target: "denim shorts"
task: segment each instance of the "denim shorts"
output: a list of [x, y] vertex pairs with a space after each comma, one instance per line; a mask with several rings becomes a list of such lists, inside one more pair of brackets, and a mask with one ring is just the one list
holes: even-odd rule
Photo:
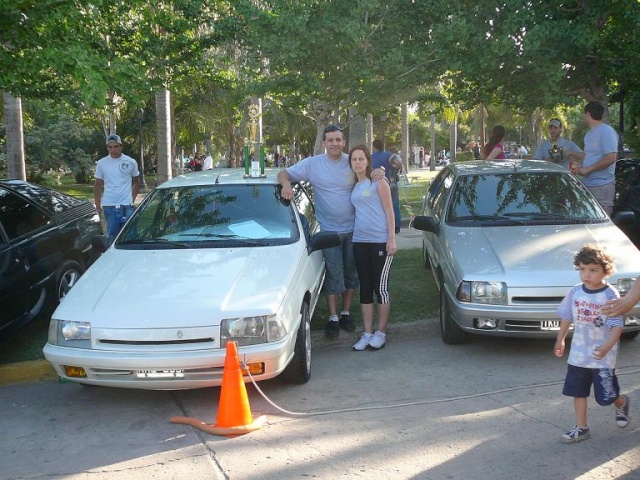
[[581, 398], [589, 397], [592, 383], [594, 388], [594, 396], [598, 404], [603, 406], [613, 404], [620, 394], [619, 384], [614, 369], [605, 368], [601, 369], [577, 367], [570, 364], [569, 363], [562, 394], [566, 396]]
[[107, 230], [107, 235], [110, 242], [113, 242], [123, 226], [132, 214], [134, 210], [134, 205], [120, 205], [118, 206], [103, 206], [102, 209], [104, 214]]
[[326, 273], [322, 293], [329, 295], [335, 295], [342, 294], [347, 289], [357, 289], [359, 285], [353, 252], [352, 243], [352, 232], [347, 233], [340, 233], [341, 245], [331, 248], [324, 249], [323, 254], [326, 266]]

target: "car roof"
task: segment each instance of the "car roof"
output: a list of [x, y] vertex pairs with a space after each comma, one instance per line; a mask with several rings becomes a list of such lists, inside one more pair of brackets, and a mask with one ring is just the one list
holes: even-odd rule
[[182, 174], [175, 177], [168, 181], [157, 186], [158, 189], [195, 186], [218, 184], [257, 184], [278, 185], [277, 174], [282, 170], [277, 168], [266, 168], [264, 176], [252, 177], [245, 177], [245, 170], [242, 168], [215, 168], [217, 169]]
[[459, 163], [455, 162], [450, 164], [446, 167], [452, 171], [457, 175], [498, 174], [502, 174], [518, 172], [551, 172], [568, 173], [568, 170], [560, 165], [551, 162], [539, 160], [507, 159], [499, 161], [488, 161], [484, 160], [464, 162]]

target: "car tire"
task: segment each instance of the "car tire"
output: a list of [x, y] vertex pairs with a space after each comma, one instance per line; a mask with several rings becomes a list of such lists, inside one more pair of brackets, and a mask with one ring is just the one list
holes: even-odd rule
[[309, 306], [304, 302], [301, 312], [301, 321], [297, 332], [293, 358], [283, 373], [283, 379], [291, 383], [303, 384], [309, 381], [311, 374], [311, 332]]
[[73, 260], [65, 260], [58, 268], [56, 272], [56, 280], [53, 301], [57, 304], [67, 295], [69, 291], [75, 284], [80, 277], [85, 272], [85, 268], [79, 263]]
[[626, 332], [621, 334], [621, 339], [627, 340], [631, 340], [636, 338], [640, 333], [640, 331], [635, 331], [633, 332]]
[[440, 296], [440, 311], [439, 315], [441, 335], [443, 341], [447, 344], [452, 345], [465, 343], [467, 341], [468, 337], [467, 333], [459, 327], [453, 318], [449, 302], [445, 290], [444, 283], [441, 281]]
[[429, 258], [426, 246], [423, 239], [422, 245], [423, 261], [424, 268], [431, 271], [432, 267]]

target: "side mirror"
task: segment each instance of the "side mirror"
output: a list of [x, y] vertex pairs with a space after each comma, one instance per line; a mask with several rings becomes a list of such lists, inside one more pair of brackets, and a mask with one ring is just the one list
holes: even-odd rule
[[432, 217], [424, 216], [416, 216], [412, 222], [412, 228], [419, 230], [430, 232], [434, 233], [434, 234], [438, 235], [440, 231], [440, 227], [439, 226]]
[[341, 243], [339, 235], [337, 233], [327, 232], [318, 232], [312, 237], [309, 249], [309, 253], [319, 250], [336, 247], [340, 245]]
[[619, 227], [622, 226], [632, 225], [635, 221], [635, 213], [631, 211], [616, 211], [611, 215], [611, 219], [615, 225]]

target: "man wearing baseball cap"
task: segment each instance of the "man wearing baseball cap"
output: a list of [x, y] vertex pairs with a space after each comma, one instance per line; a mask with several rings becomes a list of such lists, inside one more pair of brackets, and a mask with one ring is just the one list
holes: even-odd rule
[[113, 241], [134, 210], [134, 201], [138, 193], [140, 186], [139, 170], [136, 161], [130, 157], [122, 153], [122, 142], [120, 136], [112, 134], [107, 137], [108, 155], [99, 160], [96, 168], [94, 190], [94, 200], [97, 212], [104, 214], [109, 242]]
[[573, 142], [567, 139], [561, 137], [562, 129], [562, 123], [558, 118], [553, 118], [548, 123], [549, 139], [542, 141], [536, 150], [532, 158], [535, 159], [550, 161], [561, 165], [568, 169], [571, 161], [580, 162], [583, 160], [584, 156], [583, 150]]

